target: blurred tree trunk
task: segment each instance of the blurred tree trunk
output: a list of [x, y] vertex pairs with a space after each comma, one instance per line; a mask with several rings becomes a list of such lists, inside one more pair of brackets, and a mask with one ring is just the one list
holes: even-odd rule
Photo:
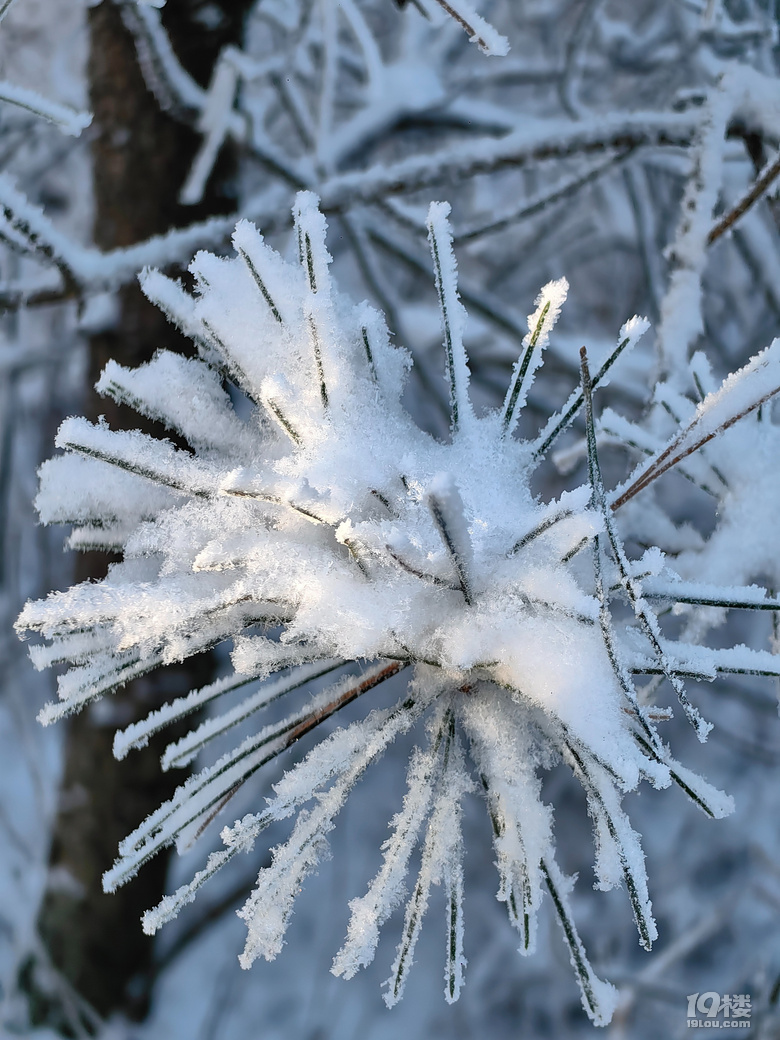
[[[163, 895], [167, 857], [162, 855], [144, 868], [137, 879], [112, 896], [102, 893], [101, 876], [116, 858], [118, 842], [171, 793], [182, 777], [160, 773], [160, 743], [116, 764], [111, 752], [114, 729], [146, 714], [153, 707], [209, 680], [212, 666], [207, 654], [133, 683], [93, 711], [85, 711], [70, 723], [66, 746], [63, 782], [50, 859], [50, 882], [39, 916], [40, 935], [53, 965], [80, 997], [103, 1017], [119, 1011], [139, 1020], [147, 1013], [151, 993], [152, 941], [141, 933], [139, 917]], [[94, 117], [92, 147], [95, 208], [94, 242], [103, 250], [122, 247], [235, 205], [228, 195], [233, 157], [223, 152], [203, 203], [196, 207], [179, 207], [177, 196], [200, 140], [195, 132], [165, 114], [147, 88], [139, 68], [133, 37], [123, 23], [120, 6], [106, 2], [89, 10], [90, 51], [88, 71]], [[116, 322], [91, 337], [87, 415], [105, 414], [113, 427], [139, 426], [138, 417], [96, 396], [90, 389], [109, 357], [133, 367], [149, 359], [157, 348], [188, 349], [184, 341], [133, 284], [118, 293]], [[193, 77], [206, 86], [218, 51], [227, 42], [239, 42], [249, 0], [224, 0], [223, 19], [215, 27], [214, 4], [209, 4], [208, 30], [197, 18], [202, 3], [168, 0], [163, 19], [175, 49]], [[37, 970], [27, 980], [35, 1020], [73, 1036], [73, 1012]], [[107, 563], [104, 553], [80, 556], [76, 574], [80, 581], [104, 574]]]

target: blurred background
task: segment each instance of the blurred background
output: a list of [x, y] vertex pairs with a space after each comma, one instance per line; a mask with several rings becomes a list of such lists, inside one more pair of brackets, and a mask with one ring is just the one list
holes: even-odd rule
[[[442, 948], [434, 902], [403, 1003], [389, 1012], [380, 998], [401, 918], [393, 917], [375, 965], [347, 984], [328, 973], [347, 926], [348, 904], [376, 871], [388, 821], [401, 804], [411, 738], [399, 742], [353, 795], [333, 836], [333, 858], [306, 884], [281, 958], [242, 973], [237, 961], [245, 926], [234, 915], [266, 857], [239, 862], [152, 942], [141, 935], [139, 914], [193, 873], [188, 857], [153, 864], [117, 895], [103, 896], [99, 878], [114, 860], [117, 843], [182, 779], [160, 774], [157, 748], [116, 764], [111, 755], [112, 729], [218, 672], [220, 653], [135, 682], [110, 704], [51, 730], [34, 719], [52, 692], [52, 677], [34, 672], [12, 625], [25, 600], [105, 572], [107, 553], [63, 553], [66, 534], [35, 523], [36, 469], [52, 452], [57, 425], [68, 414], [106, 415], [114, 426], [137, 426], [136, 417], [97, 397], [91, 389], [107, 358], [138, 365], [162, 346], [193, 350], [136, 288], [137, 274], [150, 263], [183, 278], [197, 248], [226, 252], [237, 217], [249, 216], [282, 254], [291, 254], [290, 207], [303, 186], [321, 194], [337, 282], [353, 299], [371, 299], [415, 360], [405, 402], [424, 429], [446, 437], [448, 409], [437, 301], [424, 232], [430, 200], [450, 200], [475, 397], [480, 409], [501, 403], [540, 286], [565, 274], [570, 295], [523, 419], [523, 433], [534, 433], [577, 383], [579, 346], [606, 357], [623, 322], [638, 312], [661, 327], [671, 275], [685, 264], [672, 245], [685, 233], [682, 198], [727, 214], [780, 147], [780, 107], [770, 89], [727, 115], [719, 140], [717, 179], [701, 158], [724, 72], [739, 64], [774, 82], [778, 68], [778, 10], [771, 0], [492, 0], [479, 10], [512, 46], [507, 56], [486, 55], [434, 0], [168, 0], [163, 7], [131, 0], [4, 0], [0, 5], [0, 726], [0, 1027], [7, 1036], [249, 1040], [567, 1038], [591, 1033], [553, 914], [543, 915], [538, 953], [523, 960], [499, 902], [488, 823], [479, 804], [466, 811], [467, 985], [458, 1005], [442, 999]], [[752, 996], [751, 1037], [780, 1037], [780, 838], [778, 780], [780, 737], [775, 680], [740, 678], [699, 686], [694, 697], [716, 728], [703, 748], [683, 722], [670, 730], [677, 757], [735, 796], [738, 811], [726, 821], [708, 821], [674, 791], [630, 794], [626, 805], [644, 841], [660, 938], [652, 955], [639, 949], [627, 899], [593, 890], [593, 846], [583, 795], [561, 766], [545, 776], [563, 870], [580, 875], [572, 903], [595, 969], [621, 988], [621, 1006], [605, 1035], [638, 1039], [686, 1035], [687, 994], [711, 991]], [[700, 267], [705, 335], [698, 341], [720, 379], [770, 342], [780, 329], [780, 208], [771, 184], [740, 221], [709, 244]], [[669, 362], [652, 334], [617, 370], [602, 400], [630, 418], [641, 415]], [[708, 533], [716, 511], [708, 497], [672, 479], [656, 492], [674, 520]], [[745, 613], [717, 635], [727, 644], [773, 645], [771, 621]], [[234, 816], [255, 809], [279, 774], [272, 769], [243, 792]], [[552, 464], [537, 491], [544, 498], [583, 480], [583, 468], [561, 474]], [[621, 451], [605, 449], [606, 474], [614, 484], [632, 463]]]

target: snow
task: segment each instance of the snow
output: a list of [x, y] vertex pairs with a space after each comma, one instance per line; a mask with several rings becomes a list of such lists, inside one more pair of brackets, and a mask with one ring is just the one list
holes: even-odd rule
[[238, 73], [235, 65], [228, 61], [221, 61], [216, 66], [211, 84], [203, 105], [197, 128], [203, 135], [202, 144], [194, 160], [188, 177], [181, 189], [179, 199], [183, 205], [194, 205], [201, 201], [207, 180], [212, 171], [220, 149], [228, 133], [238, 79]]
[[568, 292], [568, 282], [565, 278], [546, 284], [535, 301], [536, 310], [528, 318], [528, 333], [523, 339], [522, 352], [513, 369], [512, 380], [502, 408], [503, 422], [508, 433], [513, 431], [519, 414], [525, 404], [535, 371], [542, 361], [542, 354], [549, 341], [550, 334], [557, 322]]
[[[769, 69], [772, 27], [758, 19], [732, 23], [715, 4], [678, 11], [680, 26], [652, 35], [666, 24], [662, 10], [628, 27], [598, 10], [591, 43], [572, 37], [578, 83], [575, 122], [550, 115], [561, 74], [558, 50], [539, 47], [528, 20], [557, 41], [566, 27], [537, 5], [528, 15], [503, 4], [482, 8], [514, 37], [512, 66], [502, 60], [469, 67], [464, 33], [498, 55], [507, 43], [465, 3], [426, 25], [413, 4], [387, 7], [399, 33], [378, 33], [375, 9], [348, 0], [305, 18], [302, 4], [265, 4], [254, 26], [260, 58], [226, 47], [205, 90], [181, 66], [150, 6], [126, 7], [148, 83], [173, 113], [184, 107], [203, 135], [184, 200], [198, 201], [222, 144], [232, 138], [254, 157], [237, 213], [106, 254], [78, 244], [6, 179], [1, 184], [4, 237], [29, 256], [56, 264], [84, 303], [84, 329], [104, 328], [116, 310], [114, 291], [145, 265], [144, 289], [195, 345], [198, 361], [160, 351], [147, 366], [109, 364], [98, 386], [104, 394], [161, 423], [188, 447], [68, 419], [59, 440], [63, 454], [43, 465], [37, 506], [43, 523], [73, 523], [68, 545], [109, 548], [125, 557], [100, 585], [90, 584], [25, 608], [23, 623], [45, 639], [30, 648], [37, 669], [69, 665], [49, 722], [109, 694], [130, 677], [221, 642], [226, 675], [116, 734], [115, 753], [121, 758], [176, 720], [192, 723], [190, 733], [169, 746], [163, 764], [177, 768], [195, 757], [197, 778], [125, 843], [109, 884], [120, 882], [166, 843], [185, 849], [226, 800], [241, 818], [222, 832], [224, 849], [174, 868], [174, 892], [143, 920], [149, 933], [168, 921], [230, 862], [233, 871], [267, 828], [296, 815], [244, 912], [245, 963], [277, 955], [305, 876], [312, 896], [284, 973], [245, 986], [213, 970], [237, 938], [225, 922], [164, 976], [156, 1015], [142, 1035], [248, 1034], [262, 1020], [270, 1036], [312, 1032], [313, 1008], [334, 1035], [364, 1035], [363, 996], [344, 1002], [328, 980], [308, 983], [312, 962], [325, 957], [325, 924], [368, 862], [367, 848], [403, 796], [381, 775], [368, 788], [361, 816], [333, 832], [356, 781], [404, 733], [431, 725], [440, 745], [429, 791], [411, 769], [409, 797], [418, 823], [414, 836], [399, 835], [383, 866], [397, 886], [369, 893], [362, 938], [372, 948], [391, 900], [401, 941], [373, 973], [391, 1006], [406, 991], [408, 1009], [370, 1023], [376, 1038], [446, 1028], [420, 1000], [416, 974], [432, 959], [423, 912], [442, 903], [445, 912], [445, 1000], [456, 1000], [465, 981], [465, 942], [471, 941], [469, 988], [455, 1029], [502, 1035], [487, 1009], [505, 1007], [522, 1030], [544, 1008], [549, 1032], [580, 1029], [559, 985], [549, 986], [555, 954], [536, 915], [559, 917], [585, 1009], [603, 1025], [617, 1002], [589, 963], [573, 917], [596, 954], [597, 968], [627, 960], [602, 909], [612, 903], [583, 900], [554, 861], [583, 872], [590, 854], [571, 780], [584, 790], [595, 838], [596, 885], [625, 887], [642, 945], [654, 937], [651, 891], [664, 941], [664, 961], [721, 927], [720, 891], [706, 889], [709, 929], [690, 924], [705, 890], [725, 867], [725, 853], [749, 842], [776, 859], [757, 807], [775, 812], [770, 792], [755, 781], [760, 753], [730, 769], [727, 747], [775, 754], [761, 685], [720, 684], [715, 697], [689, 679], [777, 674], [777, 631], [762, 650], [780, 582], [774, 533], [777, 517], [774, 347], [718, 389], [720, 379], [774, 334], [758, 291], [773, 297], [774, 228], [760, 204], [738, 230], [755, 269], [747, 282], [732, 245], [704, 246], [720, 203], [740, 196], [749, 165], [724, 130], [733, 120], [774, 140], [780, 130], [775, 80], [731, 63], [725, 70], [719, 45]], [[592, 437], [569, 449], [566, 428], [584, 422], [582, 390], [571, 362], [582, 342], [603, 342], [638, 304], [630, 283], [637, 257], [653, 272], [669, 376], [640, 415], [655, 380], [650, 342], [643, 341], [628, 376], [622, 362], [648, 323], [634, 318], [593, 388], [611, 382], [610, 409], [592, 415]], [[449, 375], [445, 390], [421, 406], [417, 373], [429, 371], [434, 309], [421, 303], [425, 195], [452, 198], [456, 235], [441, 202], [430, 214]], [[701, 108], [608, 113], [598, 101], [614, 59], [636, 91], [624, 90], [632, 105], [647, 102], [652, 71], [718, 82], [700, 91]], [[505, 940], [472, 880], [489, 867], [488, 831], [470, 826], [473, 786], [482, 786], [492, 824], [499, 900], [517, 934]], [[699, 830], [655, 789], [673, 781], [711, 821], [733, 811], [732, 799], [700, 779], [704, 756], [739, 799], [740, 829]], [[358, 267], [372, 272], [390, 324], [418, 349], [407, 402], [441, 439], [422, 434], [399, 402], [411, 361], [371, 306], [341, 297], [336, 283], [365, 292]], [[706, 491], [717, 512], [713, 533], [677, 522], [674, 475], [654, 483], [668, 465]], [[746, 866], [726, 891], [731, 923], [752, 953], [758, 885]], [[705, 749], [686, 746], [684, 713], [658, 703], [664, 674], [695, 709], [719, 721]], [[609, 491], [573, 467], [609, 443], [605, 473], [619, 456], [641, 459], [633, 481]], [[685, 222], [681, 220], [666, 298], [657, 249], [667, 231], [670, 185], [685, 176]], [[14, 416], [17, 374], [40, 365], [32, 352], [0, 344], [0, 410]], [[510, 963], [511, 945], [536, 952], [534, 974], [501, 992], [494, 961]], [[311, 192], [295, 205], [302, 266], [284, 254], [292, 192], [301, 186], [320, 194], [321, 213]], [[631, 1008], [648, 968], [629, 975], [617, 1028], [647, 1029]], [[532, 383], [565, 294], [561, 271], [573, 287], [551, 350], [554, 374]], [[371, 712], [379, 680], [410, 681], [395, 708]], [[267, 808], [244, 780], [264, 761], [277, 781]], [[152, 268], [196, 258], [194, 293]], [[566, 491], [540, 468], [550, 447], [572, 464]], [[501, 235], [475, 237], [455, 258], [458, 229], [485, 231], [497, 208], [506, 215]], [[52, 279], [9, 275], [21, 299], [58, 284]], [[304, 759], [280, 758], [290, 734], [313, 733]], [[30, 799], [7, 798], [14, 828], [24, 837]], [[388, 263], [377, 236], [400, 215], [404, 234], [386, 232], [396, 250]], [[340, 727], [333, 707], [352, 698], [361, 720]], [[436, 125], [411, 159], [408, 127]], [[644, 212], [634, 215], [623, 172], [639, 183]], [[22, 447], [33, 458], [41, 424], [28, 422]], [[450, 413], [438, 424], [422, 410], [439, 396]], [[686, 356], [701, 339], [718, 376], [699, 354], [689, 370]], [[625, 257], [613, 280], [602, 277], [601, 260]], [[9, 526], [10, 559], [30, 557]], [[281, 27], [298, 41], [293, 52], [276, 46]], [[7, 492], [12, 516], [30, 490]], [[0, 429], [2, 453], [22, 450]], [[323, 866], [330, 842], [337, 858], [336, 872]], [[767, 715], [749, 715], [745, 690]]]
[[461, 798], [475, 788], [466, 770], [462, 747], [455, 736], [452, 715], [448, 713], [442, 721], [451, 731], [442, 735], [442, 770], [435, 790], [421, 854], [421, 864], [416, 885], [406, 907], [402, 940], [399, 945], [384, 999], [388, 1007], [394, 1006], [402, 997], [427, 908], [431, 885], [445, 885], [448, 931], [446, 945], [445, 1000], [453, 1004], [459, 997], [466, 962], [463, 953], [463, 845], [461, 829]]
[[708, 394], [697, 407], [694, 415], [666, 445], [636, 469], [629, 479], [612, 493], [613, 508], [629, 498], [683, 459], [692, 454], [717, 435], [725, 431], [770, 400], [780, 389], [780, 340], [774, 340], [772, 344], [756, 355], [741, 369], [727, 377], [719, 389]]
[[[485, 55], [504, 57], [509, 51], [509, 41], [481, 16], [467, 0], [435, 0], [446, 13], [468, 33], [470, 42], [475, 43]], [[433, 3], [429, 0], [427, 6], [432, 9]]]
[[64, 105], [45, 98], [33, 91], [3, 80], [0, 84], [0, 100], [19, 107], [41, 117], [57, 126], [64, 134], [76, 137], [91, 124], [92, 118], [90, 113], [76, 111]]
[[[168, 724], [253, 682], [243, 699], [200, 723], [166, 750], [163, 768], [185, 766], [215, 740], [306, 683], [352, 662], [369, 661], [362, 674], [341, 676], [283, 719], [252, 730], [238, 744], [192, 776], [121, 844], [119, 859], [103, 880], [111, 892], [167, 844], [187, 848], [207, 821], [257, 770], [352, 701], [412, 664], [409, 700], [327, 737], [280, 781], [269, 807], [222, 833], [226, 847], [144, 919], [153, 933], [272, 822], [297, 813], [297, 821], [241, 912], [249, 930], [241, 966], [279, 954], [302, 880], [317, 868], [349, 791], [373, 759], [435, 703], [428, 713], [429, 744], [410, 758], [407, 795], [384, 848], [384, 861], [364, 897], [352, 901], [352, 920], [332, 970], [348, 978], [373, 959], [382, 926], [401, 902], [413, 851], [419, 844], [422, 859], [385, 996], [391, 1006], [404, 992], [432, 885], [445, 887], [447, 912], [446, 999], [455, 1000], [464, 981], [461, 800], [472, 789], [457, 728], [461, 727], [483, 784], [493, 825], [502, 900], [528, 954], [536, 942], [536, 915], [546, 889], [562, 922], [589, 1015], [606, 1022], [614, 993], [592, 973], [573, 927], [554, 853], [552, 813], [540, 800], [539, 769], [561, 759], [583, 786], [594, 827], [598, 886], [626, 885], [642, 946], [656, 938], [642, 848], [620, 801], [645, 778], [658, 788], [675, 781], [712, 817], [728, 812], [729, 800], [677, 764], [655, 730], [656, 715], [642, 704], [632, 672], [666, 674], [701, 740], [709, 729], [685, 692], [683, 675], [710, 678], [718, 673], [779, 674], [773, 654], [741, 646], [717, 650], [665, 637], [650, 603], [655, 599], [725, 599], [742, 606], [769, 605], [756, 589], [686, 582], [656, 548], [629, 561], [601, 480], [592, 395], [617, 355], [644, 334], [646, 322], [634, 318], [622, 328], [618, 347], [592, 381], [584, 368], [582, 388], [533, 442], [511, 436], [532, 375], [565, 298], [566, 282], [550, 282], [537, 298], [503, 411], [477, 416], [470, 402], [464, 324], [446, 205], [432, 205], [428, 225], [444, 329], [452, 419], [452, 440], [439, 442], [414, 425], [399, 401], [408, 359], [390, 343], [380, 315], [339, 295], [331, 277], [324, 218], [312, 193], [302, 193], [294, 208], [298, 264], [282, 260], [246, 221], [236, 228], [233, 260], [199, 253], [193, 263], [197, 297], [150, 272], [144, 285], [178, 324], [208, 345], [194, 361], [162, 351], [136, 371], [109, 362], [96, 387], [186, 438], [190, 451], [148, 435], [67, 418], [56, 438], [65, 455], [44, 466], [39, 506], [44, 519], [77, 521], [85, 531], [103, 525], [124, 545], [124, 559], [105, 578], [27, 605], [18, 623], [51, 641], [32, 650], [37, 667], [71, 662], [59, 681], [60, 702], [43, 709], [42, 722], [58, 719], [165, 661], [174, 661], [231, 638], [234, 673], [161, 708], [116, 736], [115, 753], [121, 758]], [[780, 388], [774, 344], [696, 406], [666, 386], [656, 398], [680, 413], [680, 430], [665, 448], [646, 436], [652, 470], [674, 454], [688, 454]], [[529, 489], [541, 442], [560, 432], [585, 405], [589, 482], [544, 503]], [[239, 418], [218, 374], [227, 371], [246, 396], [251, 412]], [[603, 426], [640, 444], [642, 429], [605, 414]], [[632, 614], [619, 621], [611, 606], [615, 588], [628, 600]], [[592, 573], [571, 552], [584, 541], [593, 547]], [[76, 505], [73, 481], [86, 491]]]
[[92, 291], [124, 284], [134, 279], [140, 269], [146, 266], [165, 266], [191, 254], [193, 250], [206, 244], [218, 244], [229, 234], [235, 223], [235, 218], [214, 217], [181, 229], [174, 229], [163, 235], [155, 236], [140, 244], [104, 253], [97, 249], [84, 247], [53, 226], [41, 208], [31, 203], [18, 189], [13, 179], [8, 174], [0, 174], [0, 204], [7, 214], [13, 215], [10, 226], [26, 249], [44, 247], [56, 262], [60, 262], [79, 284]]
[[430, 208], [427, 226], [442, 317], [447, 375], [450, 386], [450, 404], [453, 434], [472, 420], [472, 411], [468, 393], [469, 373], [464, 345], [464, 338], [466, 314], [457, 292], [457, 266], [452, 247], [452, 231], [448, 218], [451, 209], [448, 203], [433, 203]]
[[438, 185], [445, 169], [448, 179], [458, 180], [507, 166], [520, 167], [539, 159], [603, 151], [606, 142], [623, 140], [628, 136], [636, 140], [637, 145], [661, 142], [666, 145], [686, 146], [695, 132], [698, 122], [688, 113], [659, 113], [639, 112], [585, 119], [573, 123], [567, 120], [525, 120], [520, 128], [497, 139], [491, 137], [464, 142], [456, 147], [438, 149], [423, 156], [402, 159], [394, 163], [378, 164], [365, 170], [334, 175], [323, 182], [318, 190], [324, 209], [338, 208], [348, 203], [353, 205]]
[[776, 81], [741, 63], [727, 63], [721, 74], [717, 88], [709, 93], [705, 115], [698, 136], [693, 175], [689, 178], [681, 208], [681, 217], [676, 236], [667, 251], [674, 265], [662, 306], [659, 333], [661, 363], [665, 373], [679, 378], [704, 329], [702, 314], [703, 289], [702, 279], [707, 259], [708, 237], [714, 222], [714, 214], [723, 184], [727, 131], [732, 121], [743, 119], [750, 125], [774, 133], [779, 125], [780, 97]]
[[446, 707], [440, 704], [429, 725], [430, 741], [428, 748], [422, 752], [416, 749], [410, 759], [407, 775], [407, 792], [402, 809], [391, 822], [392, 834], [383, 847], [384, 857], [382, 866], [370, 885], [366, 895], [350, 903], [351, 914], [346, 941], [334, 959], [332, 972], [348, 979], [373, 959], [379, 940], [379, 930], [401, 899], [410, 858], [430, 808], [435, 789], [440, 780], [444, 750]]

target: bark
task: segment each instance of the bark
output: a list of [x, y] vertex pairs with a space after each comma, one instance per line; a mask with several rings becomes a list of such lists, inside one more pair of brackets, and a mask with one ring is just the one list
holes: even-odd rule
[[[205, 656], [128, 685], [105, 706], [81, 714], [70, 723], [66, 746], [63, 784], [50, 858], [50, 882], [39, 916], [39, 933], [53, 965], [69, 986], [103, 1018], [118, 1011], [139, 1020], [148, 1012], [152, 973], [153, 941], [142, 934], [139, 921], [142, 911], [158, 901], [164, 890], [166, 858], [161, 855], [116, 895], [103, 895], [100, 877], [116, 857], [118, 842], [172, 792], [183, 776], [160, 773], [160, 743], [117, 764], [111, 750], [114, 729], [143, 715], [162, 702], [210, 680], [211, 662]], [[94, 136], [91, 141], [94, 175], [95, 215], [94, 240], [103, 250], [123, 246], [233, 206], [227, 194], [234, 158], [223, 153], [203, 204], [183, 209], [176, 198], [198, 144], [198, 135], [163, 112], [143, 82], [132, 37], [123, 24], [119, 5], [105, 2], [89, 10], [90, 49], [89, 74]], [[134, 284], [119, 293], [119, 318], [114, 327], [94, 336], [90, 344], [90, 387], [111, 356], [126, 365], [139, 365], [159, 348], [190, 349]], [[224, 42], [240, 42], [242, 21], [249, 3], [225, 1], [226, 14], [218, 29], [205, 29], [197, 20], [199, 3], [169, 0], [163, 13], [172, 43], [193, 76], [207, 84], [215, 58]], [[90, 1030], [90, 1016], [62, 997], [63, 988], [48, 984], [40, 966], [27, 966], [25, 980], [35, 1022], [48, 1024], [65, 1035], [75, 1035], [78, 1023]], [[142, 426], [137, 416], [91, 394], [84, 411], [94, 417], [102, 413], [114, 427]], [[105, 573], [106, 558], [88, 553], [78, 560], [78, 581]]]

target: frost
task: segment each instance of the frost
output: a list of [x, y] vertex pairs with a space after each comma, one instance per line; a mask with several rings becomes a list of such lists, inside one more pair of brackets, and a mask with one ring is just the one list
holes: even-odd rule
[[[70, 665], [58, 681], [59, 699], [41, 712], [44, 723], [64, 717], [149, 670], [230, 640], [232, 673], [159, 709], [115, 736], [120, 759], [166, 726], [209, 704], [213, 712], [165, 751], [164, 768], [187, 765], [216, 739], [245, 724], [239, 744], [201, 767], [121, 844], [119, 858], [103, 880], [111, 892], [166, 845], [189, 846], [253, 774], [384, 682], [409, 683], [394, 708], [371, 712], [316, 744], [280, 779], [266, 808], [222, 830], [223, 843], [191, 881], [146, 915], [143, 928], [153, 933], [272, 822], [296, 817], [240, 913], [248, 928], [242, 966], [279, 954], [302, 882], [328, 852], [328, 836], [354, 784], [395, 738], [425, 717], [428, 741], [409, 760], [406, 798], [392, 822], [381, 867], [363, 896], [353, 900], [347, 935], [332, 970], [348, 978], [373, 959], [382, 926], [407, 895], [406, 877], [418, 845], [420, 857], [385, 998], [390, 1006], [402, 995], [433, 885], [443, 887], [446, 917], [445, 998], [456, 1000], [464, 981], [463, 844], [460, 823], [462, 799], [481, 791], [490, 817], [502, 900], [524, 955], [533, 951], [539, 912], [547, 901], [561, 924], [587, 1014], [604, 1025], [615, 1005], [615, 991], [595, 975], [574, 925], [566, 881], [556, 864], [553, 808], [542, 801], [540, 771], [563, 762], [582, 786], [593, 826], [597, 883], [604, 888], [624, 885], [643, 947], [656, 938], [644, 853], [620, 800], [644, 780], [659, 788], [674, 783], [707, 815], [718, 818], [731, 810], [730, 799], [676, 762], [656, 726], [671, 714], [636, 685], [636, 674], [665, 677], [701, 741], [709, 730], [687, 685], [722, 673], [779, 674], [776, 655], [739, 646], [711, 649], [689, 634], [669, 639], [653, 604], [677, 610], [778, 609], [778, 601], [737, 573], [697, 580], [686, 553], [674, 565], [656, 547], [631, 560], [619, 524], [619, 510], [673, 466], [699, 482], [712, 476], [712, 461], [701, 449], [717, 437], [737, 455], [746, 423], [780, 388], [777, 342], [716, 388], [701, 359], [694, 360], [694, 379], [704, 387], [697, 406], [673, 383], [659, 387], [656, 404], [680, 416], [663, 429], [595, 412], [594, 392], [648, 327], [639, 317], [623, 325], [616, 347], [593, 376], [583, 347], [579, 384], [531, 440], [516, 439], [517, 418], [567, 293], [566, 280], [548, 283], [538, 295], [502, 409], [477, 415], [469, 391], [466, 313], [459, 296], [448, 205], [433, 204], [427, 225], [442, 318], [452, 437], [442, 443], [417, 427], [400, 403], [410, 358], [391, 342], [381, 314], [342, 297], [332, 279], [324, 218], [314, 194], [304, 192], [293, 209], [298, 262], [285, 262], [245, 220], [236, 226], [232, 258], [199, 252], [191, 265], [196, 295], [152, 270], [144, 274], [144, 290], [195, 343], [199, 357], [190, 360], [162, 351], [136, 371], [109, 362], [97, 390], [165, 425], [178, 442], [69, 418], [56, 436], [62, 454], [42, 467], [38, 506], [44, 522], [72, 522], [74, 546], [104, 545], [124, 553], [100, 583], [88, 582], [25, 607], [17, 627], [44, 637], [31, 651], [35, 666]], [[588, 481], [547, 502], [535, 495], [531, 483], [550, 448], [577, 417], [584, 422]], [[630, 480], [614, 491], [604, 487], [598, 454], [604, 438], [632, 447], [645, 455]], [[733, 526], [740, 481], [730, 471], [721, 530]], [[276, 722], [262, 723], [262, 711], [297, 690], [299, 701]], [[229, 91], [214, 99], [214, 128], [224, 114]], [[769, 452], [777, 429], [763, 417]], [[225, 710], [219, 698], [239, 694]]]
[[735, 62], [725, 65], [716, 88], [709, 93], [704, 118], [699, 129], [692, 176], [688, 180], [676, 237], [667, 250], [674, 265], [662, 306], [659, 333], [661, 359], [665, 372], [679, 380], [703, 330], [702, 305], [703, 296], [702, 279], [714, 227], [714, 214], [723, 182], [727, 131], [732, 120], [745, 119], [753, 126], [771, 128], [776, 132], [780, 102], [777, 82], [747, 66]]
[[564, 278], [544, 286], [536, 301], [536, 311], [528, 317], [528, 334], [523, 338], [522, 352], [513, 370], [512, 380], [504, 402], [502, 411], [504, 427], [511, 432], [514, 428], [517, 418], [525, 403], [535, 370], [542, 361], [542, 352], [549, 342], [550, 333], [555, 326], [568, 292], [568, 282]]
[[[467, 0], [435, 0], [445, 13], [450, 17], [468, 33], [470, 42], [476, 43], [481, 51], [486, 55], [505, 56], [509, 51], [509, 41], [482, 17], [481, 17]], [[428, 0], [426, 6], [433, 7], [433, 0]]]
[[[91, 124], [92, 118], [90, 113], [76, 111], [61, 104], [45, 98], [33, 91], [2, 80], [0, 84], [0, 100], [19, 107], [56, 125], [64, 134], [77, 137]], [[0, 19], [8, 8], [6, 7], [0, 14]]]

